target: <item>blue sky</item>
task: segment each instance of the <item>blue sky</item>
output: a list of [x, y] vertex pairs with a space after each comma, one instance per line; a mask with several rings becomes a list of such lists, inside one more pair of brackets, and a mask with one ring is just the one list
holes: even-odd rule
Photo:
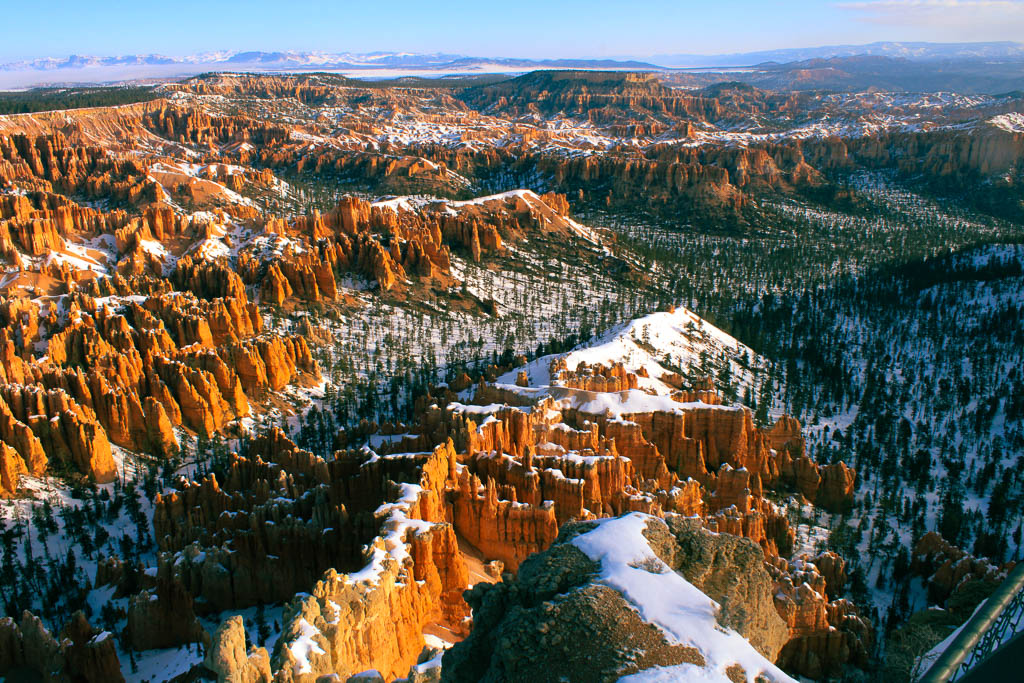
[[0, 32], [0, 61], [74, 54], [109, 55], [147, 53], [179, 55], [216, 50], [281, 50], [449, 52], [476, 56], [591, 57], [677, 53], [720, 53], [891, 40], [918, 40], [944, 42], [1024, 39], [1024, 0], [755, 0], [632, 0], [508, 0], [504, 2], [375, 0], [323, 2], [304, 0], [230, 2], [175, 0], [170, 2], [71, 0], [0, 0], [5, 27]]

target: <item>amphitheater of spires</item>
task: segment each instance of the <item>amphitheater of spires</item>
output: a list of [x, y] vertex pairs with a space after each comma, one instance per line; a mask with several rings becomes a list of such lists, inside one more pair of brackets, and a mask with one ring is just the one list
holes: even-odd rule
[[[865, 661], [871, 651], [872, 625], [842, 594], [847, 579], [844, 559], [832, 552], [802, 552], [786, 509], [791, 502], [839, 513], [852, 504], [857, 474], [844, 463], [820, 464], [809, 457], [798, 420], [781, 415], [770, 427], [756, 427], [751, 410], [723, 403], [710, 380], [692, 382], [670, 370], [655, 377], [617, 361], [519, 360], [475, 384], [465, 376], [420, 398], [416, 424], [370, 428], [363, 437], [385, 436], [375, 449], [338, 450], [328, 459], [302, 449], [279, 428], [252, 432], [246, 420], [266, 413], [286, 389], [310, 389], [324, 382], [311, 327], [285, 334], [267, 327], [269, 311], [299, 311], [312, 304], [349, 305], [342, 278], [356, 275], [379, 297], [414, 298], [425, 290], [454, 291], [460, 284], [453, 253], [481, 264], [538, 235], [596, 244], [595, 234], [570, 218], [567, 196], [604, 207], [636, 202], [647, 209], [740, 212], [756, 190], [817, 186], [828, 169], [891, 163], [900, 149], [915, 148], [908, 170], [942, 178], [1003, 173], [1024, 148], [1022, 133], [884, 133], [888, 137], [773, 142], [741, 147], [661, 143], [604, 154], [579, 153], [596, 145], [536, 124], [536, 119], [571, 112], [618, 140], [666, 135], [672, 140], [694, 140], [709, 121], [728, 115], [792, 112], [804, 103], [751, 90], [682, 95], [639, 76], [563, 86], [557, 76], [537, 76], [514, 93], [499, 83], [463, 95], [317, 85], [301, 78], [219, 76], [169, 86], [162, 100], [116, 108], [0, 118], [0, 434], [0, 498], [21, 496], [20, 479], [56, 472], [102, 484], [119, 478], [117, 448], [165, 461], [194, 439], [222, 435], [246, 447], [230, 454], [221, 474], [181, 480], [154, 500], [152, 527], [159, 553], [156, 567], [132, 567], [115, 556], [101, 560], [94, 583], [129, 599], [124, 637], [136, 652], [200, 643], [206, 656], [192, 673], [233, 681], [314, 681], [376, 669], [386, 679], [420, 680], [431, 633], [455, 643], [470, 634], [480, 599], [464, 592], [473, 585], [514, 578], [520, 567], [555, 547], [565, 526], [638, 512], [677, 525], [686, 518], [710, 534], [742, 538], [771, 604], [738, 630], [767, 659], [791, 674], [819, 678]], [[27, 612], [20, 620], [0, 619], [0, 672], [47, 663], [48, 680], [122, 680], [114, 641], [78, 614], [59, 632]], [[340, 198], [329, 210], [277, 211], [283, 171], [356, 179], [390, 191], [458, 195], [469, 177], [538, 171], [551, 179], [552, 193], [516, 191], [473, 200]], [[968, 576], [991, 576], [996, 569], [931, 535], [914, 550], [915, 568], [937, 595], [947, 596]], [[199, 619], [270, 602], [285, 603], [281, 635], [272, 651], [249, 647], [241, 617], [230, 617], [211, 637]], [[461, 126], [460, 144], [377, 142], [402, 116]], [[296, 126], [274, 118], [274, 102], [287, 96], [304, 105], [351, 106], [358, 113], [343, 125], [324, 114]], [[226, 114], [202, 97], [239, 97], [242, 111]], [[701, 589], [724, 605], [726, 592], [709, 579]]]
[[[101, 484], [115, 477], [108, 441], [129, 450], [165, 455], [177, 450], [175, 426], [208, 436], [250, 413], [250, 398], [265, 390], [278, 391], [290, 383], [313, 384], [320, 376], [304, 337], [264, 335], [260, 306], [246, 292], [255, 287], [261, 304], [278, 307], [341, 299], [335, 275], [355, 271], [375, 282], [381, 291], [409, 287], [411, 274], [422, 284], [452, 287], [450, 247], [465, 249], [474, 261], [531, 231], [568, 233], [579, 227], [568, 218], [564, 196], [515, 193], [458, 207], [441, 202], [416, 208], [378, 206], [357, 198], [343, 198], [331, 212], [300, 215], [291, 221], [258, 215], [253, 207], [242, 203], [189, 218], [160, 201], [147, 204], [132, 218], [126, 210], [103, 211], [75, 203], [54, 191], [110, 194], [109, 168], [122, 168], [102, 152], [69, 145], [60, 133], [30, 145], [22, 135], [6, 146], [6, 177], [41, 189], [0, 197], [0, 249], [11, 264], [3, 279], [0, 379], [9, 384], [2, 394], [3, 493], [13, 494], [19, 472], [42, 473], [48, 459], [72, 465]], [[124, 195], [130, 203], [163, 196], [161, 186], [147, 176]], [[131, 173], [144, 177], [146, 170], [133, 165]], [[92, 182], [100, 172], [106, 184]]]
[[[321, 81], [313, 75], [291, 77], [212, 75], [162, 87], [166, 98], [124, 107], [80, 111], [71, 121], [59, 113], [12, 116], [0, 122], [0, 178], [19, 181], [22, 187], [130, 201], [152, 201], [177, 193], [191, 201], [203, 201], [223, 189], [270, 187], [274, 172], [325, 174], [375, 185], [380, 192], [450, 195], [464, 189], [468, 179], [486, 178], [496, 173], [548, 176], [552, 190], [598, 205], [640, 207], [656, 213], [689, 210], [699, 215], [731, 215], [751, 208], [750, 198], [759, 191], [784, 192], [823, 186], [824, 174], [840, 169], [900, 167], [900, 171], [943, 182], [967, 181], [981, 174], [1000, 186], [1024, 148], [1023, 134], [995, 126], [971, 127], [941, 126], [941, 119], [911, 130], [898, 128], [860, 136], [785, 137], [785, 128], [800, 112], [811, 110], [827, 118], [873, 112], [878, 102], [835, 102], [809, 94], [777, 94], [725, 84], [689, 94], [625, 74], [534, 73], [511, 82], [466, 89], [458, 98], [443, 90], [371, 88]], [[894, 116], [942, 116], [948, 123], [1012, 110], [1013, 102], [994, 101], [988, 109], [940, 110], [927, 104], [898, 103]], [[750, 144], [699, 144], [717, 125], [752, 130], [754, 120], [764, 120], [768, 135]], [[453, 131], [445, 137], [417, 139], [411, 132], [418, 121]], [[200, 174], [185, 174], [170, 161], [183, 158], [209, 166]], [[586, 122], [592, 128], [559, 128], [566, 115]], [[233, 212], [252, 213], [252, 207], [235, 206]]]
[[[754, 428], [750, 411], [721, 404], [709, 383], [684, 389], [682, 377], [668, 373], [660, 379], [674, 390], [653, 409], [633, 410], [622, 396], [639, 394], [639, 377], [620, 365], [566, 367], [564, 359], [553, 360], [548, 388], [531, 387], [528, 372], [516, 371], [514, 383], [473, 386], [470, 402], [425, 405], [417, 433], [374, 455], [341, 451], [329, 462], [303, 451], [277, 430], [254, 439], [244, 456], [232, 455], [225, 482], [211, 476], [156, 499], [152, 525], [162, 557], [144, 592], [131, 599], [126, 636], [138, 651], [208, 639], [195, 617], [267, 601], [291, 601], [279, 648], [240, 659], [223, 653], [237, 646], [237, 622], [229, 621], [207, 646], [206, 668], [230, 680], [292, 680], [295, 672], [352, 674], [373, 668], [394, 679], [418, 662], [425, 630], [435, 626], [457, 637], [467, 633], [469, 608], [463, 599], [473, 558], [499, 576], [554, 543], [560, 524], [630, 512], [702, 518], [709, 529], [752, 539], [774, 576], [777, 614], [790, 636], [764, 652], [791, 670], [817, 675], [866, 654], [869, 629], [846, 601], [828, 601], [843, 585], [842, 560], [830, 553], [809, 561], [788, 559], [795, 539], [787, 517], [765, 492], [788, 491], [827, 508], [839, 509], [850, 501], [856, 476], [842, 463], [821, 467], [806, 457], [798, 423], [784, 417], [768, 431]], [[446, 242], [452, 241], [476, 258], [531, 229], [579, 229], [565, 214], [564, 199], [523, 194], [500, 197], [453, 213], [442, 203], [408, 211], [347, 199], [329, 214], [265, 221], [262, 234], [290, 242], [261, 264], [265, 251], [238, 251], [237, 272], [226, 263], [180, 254], [166, 278], [167, 256], [146, 246], [225, 236], [216, 221], [198, 225], [156, 205], [130, 221], [87, 208], [78, 222], [20, 195], [4, 218], [17, 227], [8, 239], [21, 266], [14, 289], [44, 295], [7, 297], [3, 305], [3, 493], [15, 495], [20, 473], [42, 474], [51, 463], [70, 465], [100, 484], [117, 476], [110, 444], [167, 458], [179, 448], [175, 427], [206, 437], [237, 425], [265, 395], [293, 383], [315, 383], [320, 373], [303, 336], [263, 335], [260, 307], [245, 292], [259, 282], [259, 299], [271, 305], [337, 296], [332, 274], [351, 265], [343, 245], [351, 234], [377, 250], [358, 257], [385, 291], [406, 281], [405, 264], [421, 277], [450, 276]], [[63, 659], [67, 672], [116, 670], [115, 652], [79, 620], [70, 641], [54, 639], [28, 616], [19, 627], [8, 620], [6, 662], [26, 665], [40, 649]], [[93, 240], [114, 227], [117, 268], [100, 255], [82, 255], [111, 274], [100, 279], [63, 261], [38, 265], [20, 254], [67, 253], [67, 242]], [[316, 628], [319, 656], [297, 663], [288, 640], [308, 638], [306, 623]], [[113, 557], [100, 576], [114, 585], [126, 572]], [[607, 396], [613, 407], [587, 412], [594, 396]], [[338, 615], [339, 605], [361, 605], [355, 614]], [[455, 400], [450, 388], [437, 393]]]
[[[473, 564], [490, 563], [512, 572], [529, 556], [552, 545], [561, 524], [639, 511], [651, 515], [697, 517], [707, 529], [748, 538], [756, 544], [772, 577], [776, 618], [787, 632], [763, 651], [788, 671], [820, 676], [867, 655], [871, 630], [847, 600], [830, 600], [846, 581], [842, 559], [832, 553], [793, 559], [794, 529], [771, 495], [791, 495], [836, 510], [851, 502], [856, 475], [842, 463], [821, 467], [807, 457], [797, 421], [782, 417], [768, 430], [755, 428], [750, 410], [722, 405], [708, 384], [660, 398], [637, 389], [637, 376], [620, 365], [566, 368], [564, 358], [551, 360], [552, 385], [539, 387], [518, 384], [483, 383], [469, 389], [473, 399], [425, 409], [415, 435], [393, 444], [388, 452], [340, 451], [329, 462], [300, 449], [277, 428], [253, 440], [245, 455], [231, 454], [225, 480], [182, 481], [177, 492], [156, 497], [153, 524], [161, 560], [128, 612], [127, 636], [137, 650], [207, 639], [195, 616], [247, 607], [263, 601], [290, 601], [282, 637], [273, 657], [263, 651], [241, 659], [216, 654], [237, 646], [237, 624], [229, 621], [207, 645], [206, 668], [229, 680], [312, 680], [324, 673], [352, 674], [375, 668], [388, 679], [404, 675], [420, 656], [425, 629], [442, 628], [458, 637], [466, 634], [470, 612], [463, 598]], [[309, 677], [295, 675], [307, 662], [296, 662], [290, 643], [308, 636], [312, 625], [319, 655], [308, 659]], [[125, 569], [114, 558], [104, 566], [103, 580], [116, 584]], [[28, 643], [24, 625], [9, 637]], [[664, 399], [653, 411], [640, 398]]]

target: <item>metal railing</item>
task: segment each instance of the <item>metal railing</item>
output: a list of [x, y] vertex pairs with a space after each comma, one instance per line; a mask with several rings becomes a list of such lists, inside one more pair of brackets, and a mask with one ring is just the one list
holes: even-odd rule
[[974, 614], [956, 637], [940, 655], [928, 670], [918, 679], [919, 683], [946, 683], [962, 676], [987, 659], [1018, 631], [1024, 616], [1024, 562], [1018, 562], [996, 590]]

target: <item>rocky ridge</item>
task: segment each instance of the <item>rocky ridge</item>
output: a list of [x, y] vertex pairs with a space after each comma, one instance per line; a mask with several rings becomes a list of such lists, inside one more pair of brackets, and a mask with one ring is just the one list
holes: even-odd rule
[[[734, 594], [720, 617], [744, 634], [763, 655], [796, 672], [818, 677], [866, 656], [871, 630], [846, 601], [829, 599], [843, 588], [842, 560], [835, 555], [788, 559], [795, 535], [780, 508], [765, 497], [770, 487], [841, 507], [852, 494], [853, 472], [837, 476], [806, 458], [796, 421], [780, 420], [771, 431], [755, 429], [746, 410], [722, 405], [712, 390], [675, 390], [676, 397], [634, 387], [655, 382], [619, 366], [575, 365], [572, 355], [544, 359], [554, 383], [540, 387], [484, 383], [466, 390], [473, 400], [425, 410], [418, 431], [380, 451], [339, 452], [328, 462], [298, 448], [279, 432], [257, 439], [246, 455], [231, 456], [224, 481], [183, 482], [179, 492], [156, 500], [155, 534], [164, 552], [157, 575], [172, 577], [196, 596], [196, 611], [231, 609], [298, 592], [288, 607], [282, 637], [268, 658], [273, 680], [311, 680], [328, 672], [348, 676], [370, 668], [396, 678], [418, 662], [424, 628], [441, 624], [458, 638], [468, 631], [468, 608], [459, 595], [468, 586], [466, 548], [515, 572], [528, 571], [530, 557], [551, 547], [566, 521], [617, 517], [634, 511], [668, 520], [679, 546], [665, 551], [665, 562], [710, 595]], [[757, 576], [757, 586], [727, 585], [723, 574], [742, 564]], [[693, 315], [682, 309], [665, 315], [681, 321]], [[727, 533], [709, 549], [708, 539], [720, 538], [702, 529]], [[335, 539], [325, 547], [312, 541], [325, 535]], [[335, 548], [339, 555], [324, 555], [318, 548]], [[530, 379], [536, 365], [518, 372]], [[757, 602], [757, 617], [743, 610]], [[343, 605], [363, 605], [350, 615]]]
[[495, 176], [542, 177], [547, 189], [578, 197], [590, 206], [639, 207], [662, 213], [684, 208], [704, 215], [744, 215], [755, 209], [756, 196], [819, 191], [835, 169], [873, 168], [898, 161], [899, 172], [941, 185], [987, 178], [997, 184], [992, 194], [1012, 203], [1019, 169], [1021, 131], [998, 123], [1022, 109], [1018, 98], [983, 98], [937, 102], [933, 98], [769, 92], [732, 82], [696, 90], [667, 87], [650, 74], [545, 71], [491, 85], [466, 88], [455, 99], [447, 93], [420, 89], [358, 89], [295, 76], [280, 80], [264, 77], [211, 76], [179, 84], [171, 101], [218, 108], [213, 96], [245, 99], [256, 117], [284, 118], [283, 103], [296, 96], [305, 106], [306, 130], [291, 139], [264, 146], [257, 152], [262, 163], [272, 167], [331, 173], [391, 188], [394, 193], [424, 192], [451, 195], [475, 180], [486, 183]]
[[[716, 681], [793, 681], [770, 662], [786, 636], [785, 626], [772, 605], [771, 582], [754, 543], [726, 535], [712, 534], [686, 518], [669, 517], [667, 522], [636, 512], [616, 519], [566, 524], [553, 546], [525, 561], [514, 581], [491, 585], [482, 583], [466, 594], [474, 613], [474, 629], [470, 636], [444, 655], [441, 681], [493, 681], [551, 677], [587, 681], [615, 680], [646, 670], [658, 670], [661, 675]], [[687, 573], [702, 578], [702, 590], [685, 579], [678, 562], [685, 562]], [[690, 552], [692, 543], [700, 544], [705, 553], [696, 556]], [[657, 601], [679, 603], [663, 608]]]

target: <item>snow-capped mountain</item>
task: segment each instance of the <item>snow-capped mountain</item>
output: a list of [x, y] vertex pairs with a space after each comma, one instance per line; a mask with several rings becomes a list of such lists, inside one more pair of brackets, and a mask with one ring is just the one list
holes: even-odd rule
[[350, 66], [400, 66], [419, 67], [445, 64], [464, 57], [453, 54], [419, 54], [396, 52], [377, 52], [364, 54], [284, 51], [215, 51], [183, 56], [168, 56], [156, 54], [109, 56], [95, 56], [71, 55], [65, 58], [50, 57], [12, 62], [0, 65], [0, 70], [6, 71], [23, 70], [46, 70], [129, 65], [156, 65], [179, 64], [213, 65], [242, 64], [271, 64], [301, 66], [341, 65]]
[[1007, 41], [972, 43], [880, 42], [863, 45], [840, 45], [711, 55], [701, 54], [663, 54], [646, 57], [626, 57], [619, 59], [557, 59], [489, 58], [447, 53], [376, 52], [366, 53], [306, 51], [212, 51], [180, 56], [153, 54], [135, 54], [114, 56], [72, 55], [65, 57], [47, 57], [0, 64], [0, 71], [40, 70], [44, 71], [100, 67], [151, 65], [202, 65], [214, 68], [231, 65], [261, 65], [285, 68], [319, 67], [324, 68], [438, 68], [484, 64], [531, 67], [552, 66], [575, 68], [590, 64], [596, 67], [618, 64], [651, 67], [708, 66], [739, 66], [774, 62], [783, 63], [817, 59], [868, 55], [926, 61], [931, 60], [991, 59], [1002, 60], [1024, 59], [1024, 44]]
[[145, 55], [97, 56], [72, 55], [62, 58], [48, 57], [0, 64], [0, 90], [78, 84], [106, 84], [149, 79], [168, 79], [186, 77], [209, 71], [259, 72], [308, 71], [328, 71], [354, 77], [391, 78], [405, 76], [437, 76], [508, 73], [517, 74], [538, 69], [654, 70], [661, 68], [645, 62], [602, 59], [557, 59], [483, 58], [444, 53], [422, 54], [404, 52], [340, 53], [284, 51], [215, 51], [183, 56]]
[[[46, 71], [103, 67], [158, 65], [204, 66], [209, 68], [247, 66], [261, 66], [282, 69], [300, 68], [359, 69], [391, 68], [426, 69], [453, 67], [471, 67], [478, 64], [496, 64], [528, 68], [542, 66], [582, 67], [589, 64], [606, 67], [621, 64], [615, 60], [562, 59], [556, 60], [537, 60], [513, 58], [484, 58], [444, 53], [421, 54], [404, 52], [342, 53], [283, 51], [218, 51], [182, 56], [168, 56], [156, 54], [108, 56], [93, 56], [73, 55], [63, 58], [48, 57], [0, 64], [0, 71], [23, 71], [27, 70]], [[636, 62], [620, 63], [630, 68], [655, 66]]]

